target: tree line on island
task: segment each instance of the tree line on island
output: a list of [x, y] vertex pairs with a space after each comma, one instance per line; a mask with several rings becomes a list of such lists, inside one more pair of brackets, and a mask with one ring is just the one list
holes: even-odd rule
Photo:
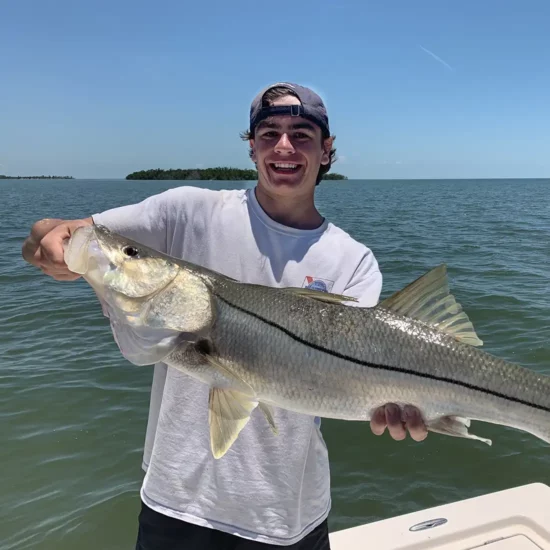
[[44, 175], [38, 176], [9, 176], [0, 174], [0, 179], [17, 179], [15, 180], [23, 179], [75, 179], [71, 176], [48, 176]]
[[[258, 174], [256, 170], [252, 169], [242, 169], [227, 167], [217, 167], [201, 169], [197, 168], [193, 169], [154, 169], [138, 171], [132, 173], [126, 176], [126, 180], [211, 180], [230, 181], [257, 180]], [[323, 176], [323, 180], [344, 180], [348, 177], [337, 173], [328, 173]]]

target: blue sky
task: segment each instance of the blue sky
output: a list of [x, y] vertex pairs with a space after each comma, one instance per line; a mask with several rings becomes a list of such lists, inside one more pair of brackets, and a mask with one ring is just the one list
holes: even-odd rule
[[182, 168], [225, 165], [251, 167], [246, 146], [237, 135], [247, 127], [249, 103], [257, 91], [271, 82], [286, 80], [309, 85], [325, 97], [340, 159], [333, 169], [353, 178], [550, 177], [550, 2], [493, 0], [432, 1], [298, 0], [292, 3], [249, 1], [130, 1], [21, 0], [1, 3], [0, 30], [0, 173], [15, 175], [56, 174], [95, 178], [123, 177], [131, 171], [152, 168]]

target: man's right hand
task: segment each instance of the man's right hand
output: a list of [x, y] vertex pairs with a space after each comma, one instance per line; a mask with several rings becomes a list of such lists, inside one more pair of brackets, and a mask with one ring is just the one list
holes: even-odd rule
[[64, 259], [64, 241], [70, 238], [73, 232], [79, 227], [93, 224], [92, 217], [78, 220], [46, 219], [38, 221], [32, 226], [30, 234], [24, 242], [22, 248], [22, 256], [29, 263], [39, 268], [46, 274], [59, 281], [68, 281], [78, 279], [80, 275], [69, 271]]

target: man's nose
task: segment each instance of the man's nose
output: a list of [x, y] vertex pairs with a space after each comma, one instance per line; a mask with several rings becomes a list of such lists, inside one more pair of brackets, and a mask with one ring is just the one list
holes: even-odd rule
[[283, 133], [281, 137], [277, 143], [275, 147], [275, 152], [279, 154], [291, 154], [295, 152], [291, 142], [288, 137], [287, 133]]

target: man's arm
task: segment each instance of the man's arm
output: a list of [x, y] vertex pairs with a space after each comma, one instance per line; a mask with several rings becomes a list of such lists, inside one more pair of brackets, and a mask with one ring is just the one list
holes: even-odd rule
[[45, 219], [38, 221], [32, 226], [30, 234], [23, 243], [22, 252], [23, 258], [29, 263], [39, 268], [46, 274], [57, 280], [66, 281], [78, 279], [80, 276], [69, 271], [65, 263], [63, 244], [65, 240], [70, 238], [73, 232], [79, 227], [96, 223], [105, 225], [115, 232], [138, 241], [157, 250], [166, 251], [166, 204], [170, 199], [172, 192], [168, 191], [163, 193], [151, 196], [138, 203], [110, 209], [87, 218], [74, 220], [50, 219]]

